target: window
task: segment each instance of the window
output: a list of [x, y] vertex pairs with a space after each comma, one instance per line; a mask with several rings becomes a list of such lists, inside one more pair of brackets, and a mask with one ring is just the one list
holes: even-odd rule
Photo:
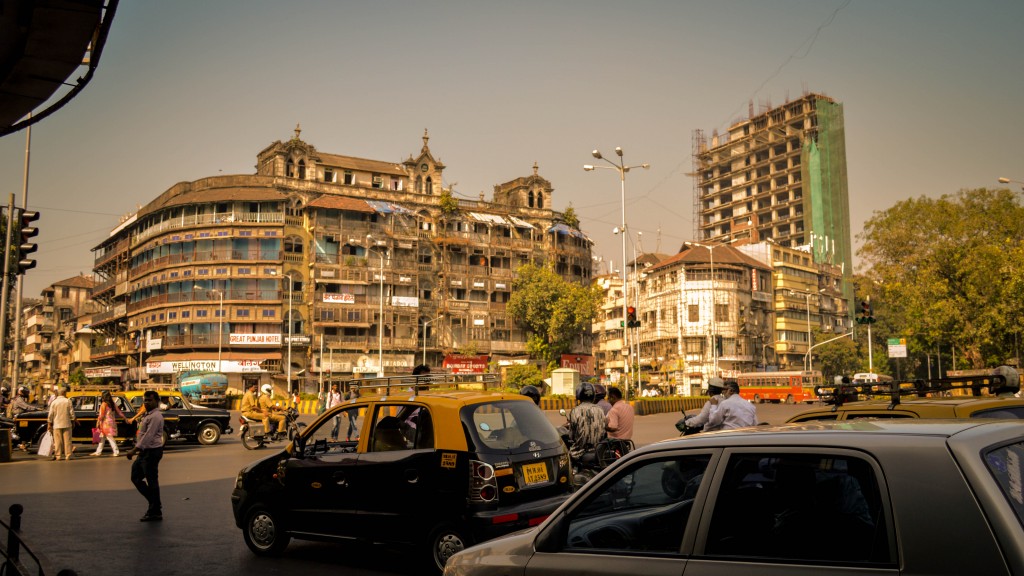
[[262, 317], [265, 318], [275, 318], [276, 316], [276, 311], [273, 309], [266, 309], [262, 310]]
[[698, 322], [700, 314], [699, 313], [699, 305], [688, 305], [688, 322]]
[[354, 185], [354, 176], [352, 170], [345, 170], [344, 173], [344, 185]]
[[201, 310], [196, 310], [196, 317], [200, 318], [204, 318], [208, 316], [208, 312], [207, 310], [199, 309]]
[[324, 182], [335, 182], [335, 175], [333, 169], [329, 168], [324, 168]]
[[304, 454], [308, 456], [320, 455], [322, 461], [336, 461], [341, 458], [350, 457], [343, 455], [355, 452], [358, 443], [364, 415], [366, 411], [366, 407], [350, 407], [336, 413], [335, 418], [328, 418], [321, 421], [319, 426], [306, 433], [305, 437]]
[[726, 322], [729, 320], [728, 316], [729, 312], [729, 308], [728, 304], [715, 304], [715, 322]]
[[242, 318], [248, 318], [250, 315], [250, 310], [246, 309], [237, 309], [235, 313], [237, 317]]
[[684, 532], [691, 515], [694, 499], [701, 484], [710, 459], [709, 455], [692, 455], [642, 462], [620, 471], [614, 481], [606, 482], [602, 489], [591, 495], [588, 502], [575, 510], [567, 520], [566, 540], [563, 545], [565, 549], [610, 552], [633, 552], [679, 554]]
[[61, 289], [61, 297], [64, 298], [69, 298], [70, 296], [70, 287], [66, 286], [62, 286]]
[[851, 563], [893, 563], [889, 547], [888, 524], [878, 483], [872, 465], [858, 457], [841, 454], [794, 453], [773, 453], [737, 454], [730, 458], [715, 502], [704, 554], [713, 556], [775, 558], [793, 562], [821, 561]]
[[372, 174], [372, 187], [377, 189], [383, 188], [383, 177], [379, 174]]
[[1019, 442], [988, 451], [985, 455], [984, 462], [997, 483], [1020, 522], [1024, 525], [1024, 504], [1020, 496], [1020, 480], [1024, 473], [1024, 446]]

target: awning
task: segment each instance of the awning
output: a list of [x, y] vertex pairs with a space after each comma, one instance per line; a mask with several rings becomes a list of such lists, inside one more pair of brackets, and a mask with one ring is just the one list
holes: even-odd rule
[[402, 206], [390, 202], [375, 200], [366, 200], [364, 201], [379, 213], [385, 214], [394, 213], [406, 215], [413, 215], [414, 212]]
[[515, 226], [522, 228], [534, 229], [535, 227], [530, 223], [518, 218], [510, 215], [505, 218]]
[[[193, 360], [217, 360], [217, 351], [201, 352], [171, 353], [145, 358], [145, 362], [177, 362]], [[221, 359], [225, 361], [252, 360], [280, 360], [282, 357], [281, 352], [268, 350], [264, 352], [244, 352], [223, 350], [221, 353]]]
[[497, 215], [480, 213], [472, 212], [468, 212], [469, 215], [476, 220], [482, 222], [495, 225], [506, 225], [507, 223], [505, 219]]
[[574, 237], [589, 241], [588, 237], [580, 231], [565, 224], [560, 223], [550, 227], [547, 231], [548, 233], [555, 232], [561, 234], [567, 234]]

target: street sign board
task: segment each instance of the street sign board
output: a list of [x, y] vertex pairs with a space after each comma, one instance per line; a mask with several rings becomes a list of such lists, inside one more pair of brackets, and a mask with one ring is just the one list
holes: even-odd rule
[[887, 338], [888, 352], [888, 356], [891, 358], [906, 358], [907, 356], [906, 338]]

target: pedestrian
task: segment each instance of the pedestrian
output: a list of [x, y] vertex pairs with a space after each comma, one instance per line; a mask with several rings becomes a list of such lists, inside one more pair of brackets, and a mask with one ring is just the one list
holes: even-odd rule
[[[357, 417], [359, 411], [351, 410], [348, 413], [349, 424], [346, 437], [347, 441], [351, 441], [353, 437], [358, 438]], [[355, 400], [360, 398], [360, 388], [356, 385], [351, 385], [349, 392], [346, 397], [346, 400]]]
[[676, 423], [676, 428], [681, 432], [690, 433], [686, 430], [709, 431], [716, 429], [710, 426], [708, 422], [712, 413], [717, 411], [724, 383], [722, 379], [718, 377], [713, 377], [708, 380], [708, 392], [710, 399], [704, 405], [698, 415], [689, 417], [685, 416]]
[[[341, 405], [343, 401], [343, 397], [339, 390], [339, 386], [337, 383], [333, 383], [330, 390], [327, 394], [325, 401], [325, 406], [326, 410], [329, 410], [335, 406]], [[331, 433], [331, 441], [337, 441], [340, 427], [340, 415], [335, 415], [333, 419], [333, 427]]]
[[750, 402], [742, 398], [739, 393], [740, 389], [738, 383], [732, 379], [724, 383], [721, 401], [717, 402], [718, 408], [709, 418], [708, 424], [715, 426], [715, 429], [729, 429], [757, 425], [756, 407]]
[[139, 520], [143, 522], [162, 521], [162, 513], [158, 475], [158, 467], [163, 454], [163, 442], [164, 420], [160, 405], [160, 399], [157, 391], [147, 390], [144, 394], [143, 400], [146, 411], [141, 421], [135, 446], [126, 452], [126, 456], [130, 461], [137, 453], [139, 457], [132, 463], [131, 480], [139, 492], [146, 498], [148, 505], [147, 512]]
[[606, 426], [607, 435], [611, 438], [626, 440], [631, 440], [634, 426], [634, 409], [628, 402], [624, 401], [622, 392], [618, 387], [612, 386], [607, 389], [607, 395], [611, 408], [607, 415]]
[[53, 440], [53, 460], [70, 460], [73, 449], [71, 433], [75, 418], [73, 406], [66, 396], [66, 389], [62, 386], [57, 386], [56, 395], [48, 407], [47, 428], [51, 433]]
[[90, 456], [101, 456], [105, 440], [110, 444], [114, 457], [119, 456], [119, 451], [116, 440], [117, 429], [116, 420], [117, 415], [126, 420], [126, 418], [122, 411], [118, 408], [114, 402], [110, 391], [103, 391], [98, 413], [96, 426], [100, 436], [97, 448]]

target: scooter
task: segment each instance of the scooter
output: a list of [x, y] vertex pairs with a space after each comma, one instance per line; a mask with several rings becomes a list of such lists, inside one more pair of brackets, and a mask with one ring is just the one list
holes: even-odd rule
[[[266, 444], [284, 440], [292, 441], [307, 424], [298, 422], [298, 411], [294, 408], [289, 408], [284, 411], [285, 421], [285, 433], [269, 433], [265, 430], [261, 419], [254, 419], [243, 416], [239, 417], [241, 442], [246, 449], [252, 450], [264, 447]], [[275, 423], [271, 423], [272, 428], [277, 425]]]

